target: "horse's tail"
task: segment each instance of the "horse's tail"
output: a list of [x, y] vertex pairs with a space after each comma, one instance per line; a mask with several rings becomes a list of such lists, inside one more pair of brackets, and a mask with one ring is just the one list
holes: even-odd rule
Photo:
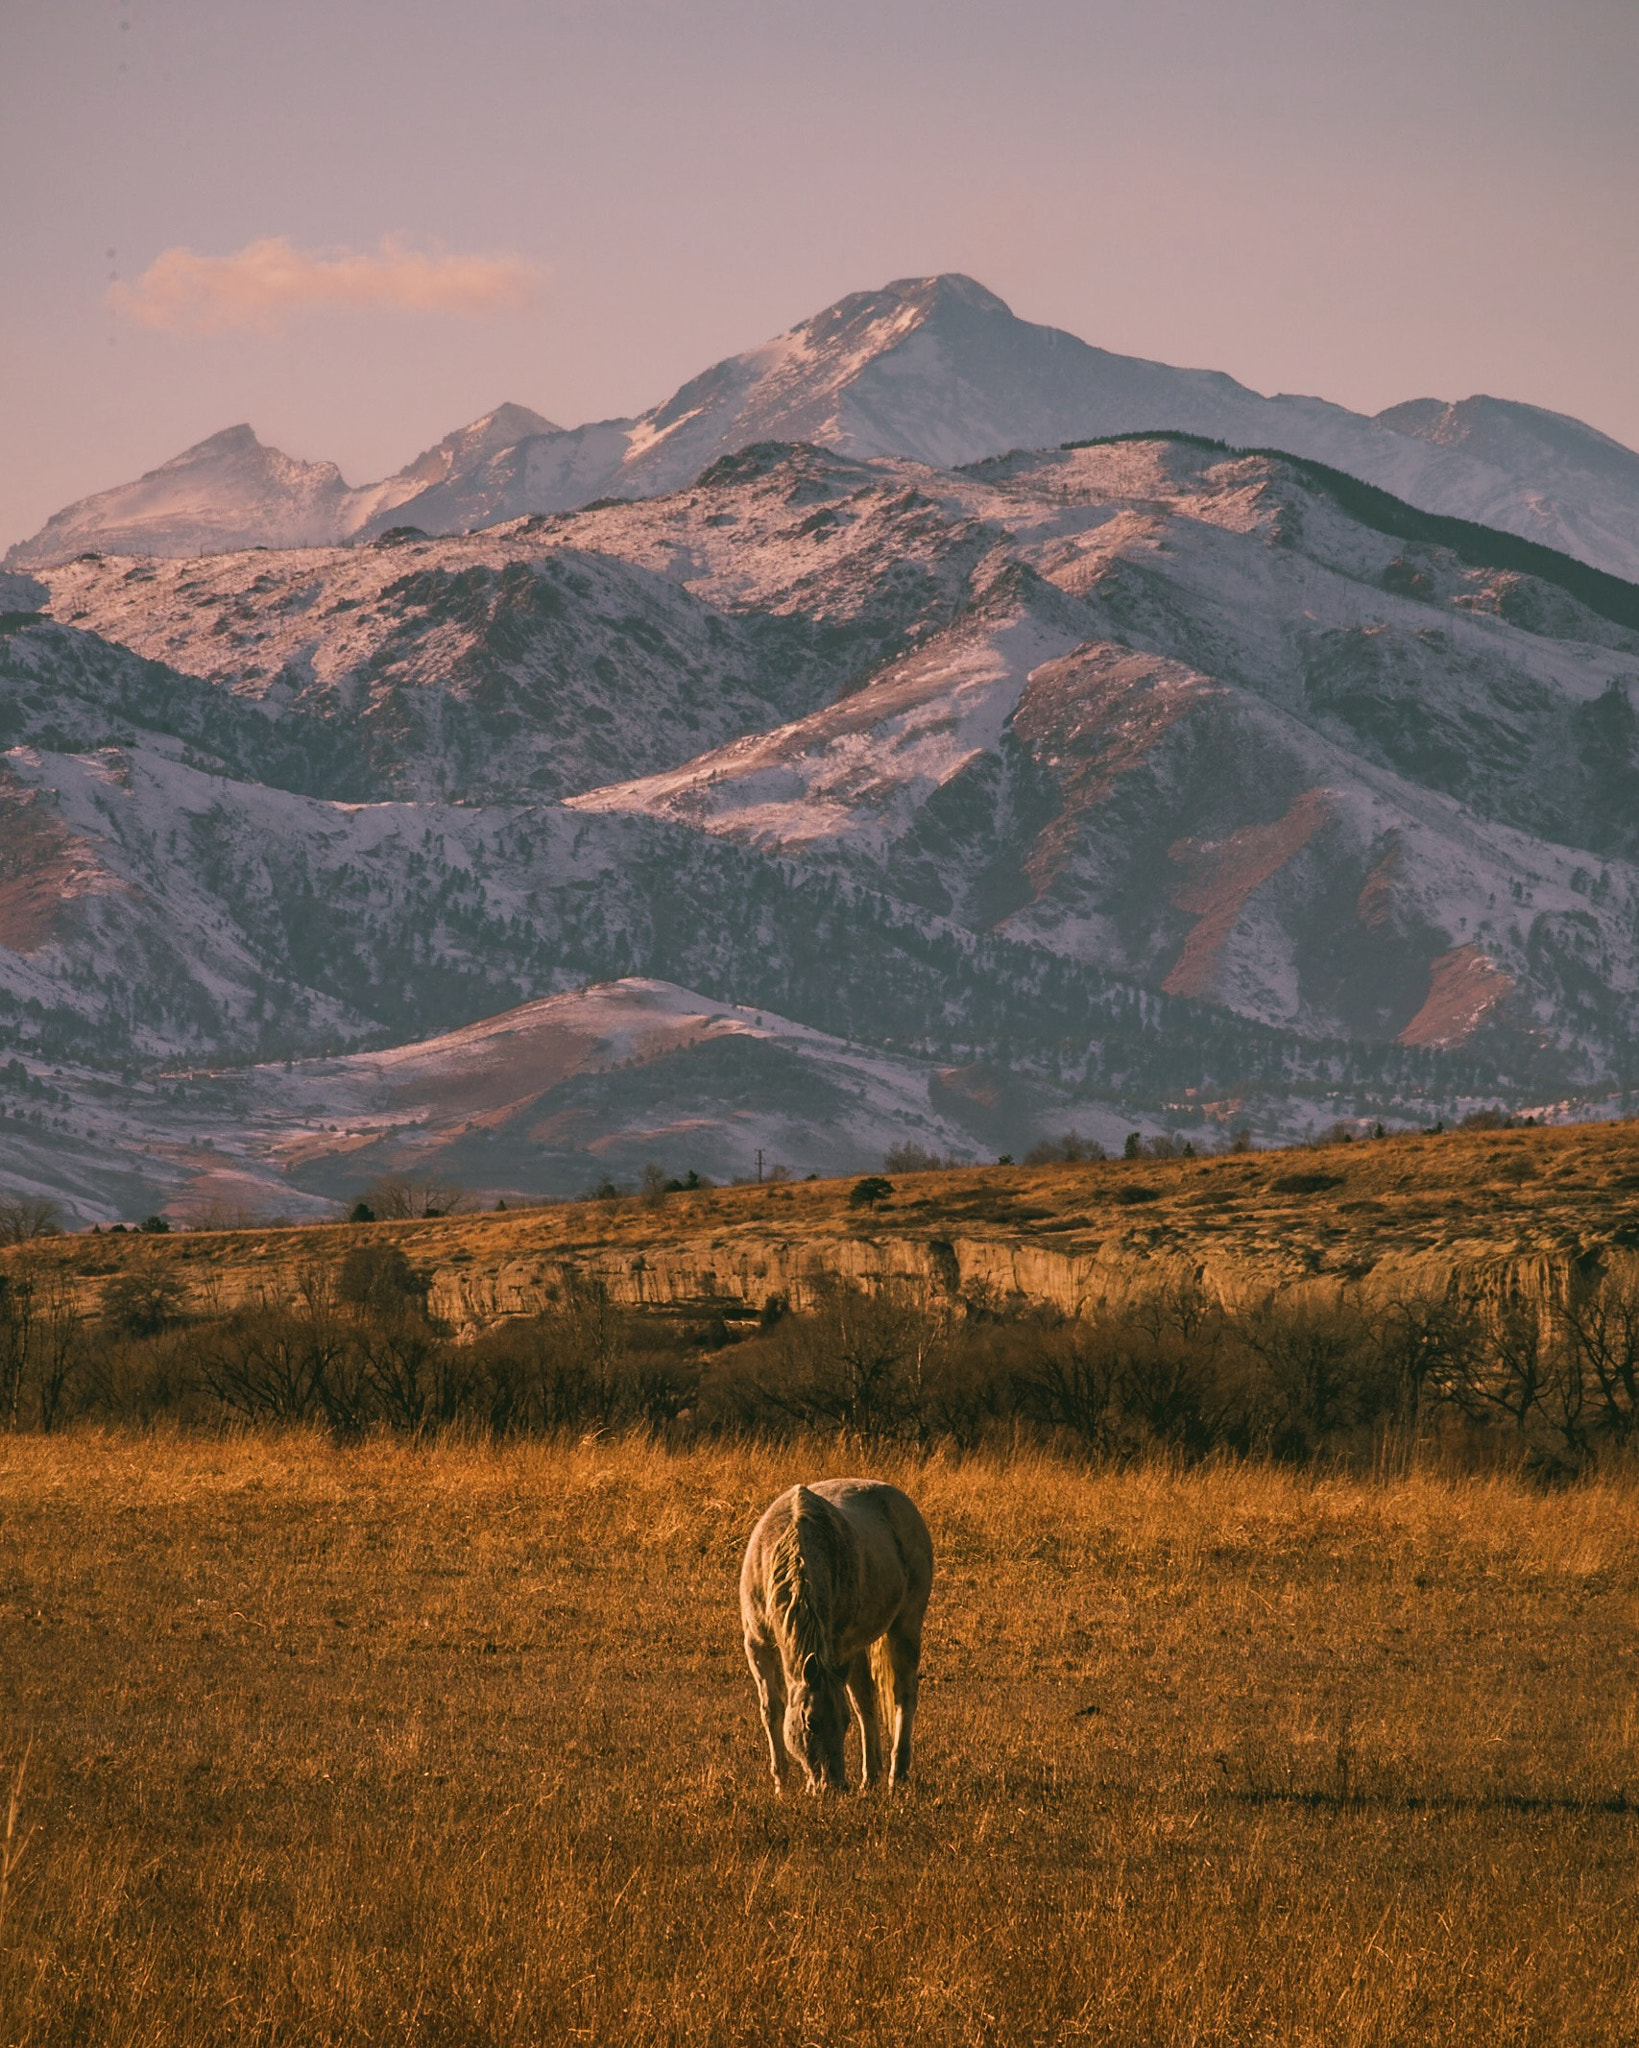
[[801, 1671], [809, 1656], [816, 1656], [826, 1663], [831, 1661], [831, 1639], [823, 1565], [831, 1547], [831, 1532], [822, 1500], [801, 1484], [794, 1489], [790, 1517], [773, 1544], [768, 1571], [768, 1606], [788, 1664], [795, 1671]]
[[875, 1689], [878, 1725], [885, 1741], [892, 1741], [897, 1709], [900, 1705], [887, 1633], [872, 1642], [868, 1652]]

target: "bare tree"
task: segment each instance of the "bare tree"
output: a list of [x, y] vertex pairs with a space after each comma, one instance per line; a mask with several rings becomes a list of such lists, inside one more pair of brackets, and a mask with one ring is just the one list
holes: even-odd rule
[[1028, 1166], [1062, 1163], [1078, 1163], [1102, 1161], [1107, 1155], [1104, 1147], [1095, 1140], [1083, 1137], [1073, 1128], [1058, 1139], [1043, 1138], [1024, 1155], [1023, 1163]]
[[461, 1209], [469, 1199], [466, 1192], [454, 1183], [437, 1176], [418, 1177], [412, 1174], [383, 1176], [372, 1182], [364, 1192], [363, 1201], [377, 1220], [399, 1220], [450, 1215]]
[[1601, 1436], [1624, 1443], [1639, 1426], [1639, 1289], [1607, 1278], [1592, 1288], [1573, 1288], [1562, 1310], [1565, 1337], [1584, 1371], [1593, 1400], [1595, 1426]]
[[21, 1391], [31, 1346], [36, 1309], [34, 1285], [28, 1275], [15, 1270], [0, 1275], [0, 1426], [14, 1429], [18, 1426]]
[[0, 1244], [20, 1244], [39, 1237], [59, 1234], [62, 1227], [61, 1212], [56, 1202], [44, 1195], [0, 1195]]
[[83, 1322], [69, 1277], [59, 1266], [42, 1267], [32, 1275], [35, 1294], [34, 1371], [41, 1431], [50, 1432], [59, 1420], [69, 1385], [81, 1360], [84, 1340]]

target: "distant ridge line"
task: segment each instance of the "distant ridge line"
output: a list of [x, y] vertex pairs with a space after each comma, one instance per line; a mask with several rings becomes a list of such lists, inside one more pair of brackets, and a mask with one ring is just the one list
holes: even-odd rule
[[[1266, 458], [1291, 467], [1352, 517], [1389, 537], [1449, 548], [1472, 567], [1512, 570], [1554, 583], [1608, 621], [1639, 632], [1639, 585], [1540, 543], [1479, 522], [1424, 511], [1382, 489], [1325, 464], [1272, 447], [1238, 445], [1185, 430], [1140, 429], [1060, 443], [1061, 453], [1129, 442], [1163, 441], [1217, 451], [1229, 456]], [[1004, 455], [961, 466], [973, 472], [1008, 458]]]

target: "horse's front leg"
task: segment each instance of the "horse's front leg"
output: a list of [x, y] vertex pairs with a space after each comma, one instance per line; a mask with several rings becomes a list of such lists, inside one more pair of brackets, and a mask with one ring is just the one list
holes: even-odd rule
[[786, 1686], [783, 1665], [777, 1647], [748, 1634], [744, 1639], [746, 1654], [756, 1687], [760, 1711], [769, 1746], [772, 1774], [777, 1792], [783, 1792], [788, 1759], [784, 1733]]
[[848, 1666], [846, 1684], [854, 1704], [861, 1732], [863, 1748], [863, 1785], [867, 1790], [879, 1782], [882, 1768], [882, 1748], [877, 1685], [872, 1668], [869, 1648], [856, 1653]]

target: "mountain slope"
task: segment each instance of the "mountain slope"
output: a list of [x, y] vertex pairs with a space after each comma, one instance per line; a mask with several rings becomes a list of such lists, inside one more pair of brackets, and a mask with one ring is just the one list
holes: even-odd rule
[[[505, 1195], [582, 1194], [611, 1176], [632, 1183], [651, 1160], [680, 1177], [692, 1168], [717, 1180], [752, 1176], [760, 1153], [769, 1171], [865, 1171], [897, 1142], [970, 1159], [982, 1144], [962, 1118], [965, 1097], [943, 1089], [930, 1062], [849, 1045], [772, 1013], [718, 1003], [662, 981], [628, 979], [540, 1000], [413, 1045], [331, 1059], [173, 1074], [117, 1092], [83, 1074], [51, 1089], [40, 1125], [31, 1124], [19, 1093], [0, 1177], [54, 1192], [86, 1223], [170, 1207], [181, 1220], [251, 1214], [326, 1215], [384, 1175], [437, 1180]], [[1039, 1126], [1026, 1111], [1010, 1127], [1022, 1150]], [[1119, 1139], [1118, 1119], [1108, 1110], [1081, 1121]], [[1050, 1114], [1054, 1097], [1042, 1090], [1037, 1107]]]
[[1461, 1043], [1485, 1025], [1514, 1046], [1584, 1047], [1594, 1072], [1626, 1045], [1639, 959], [1630, 938], [1639, 874], [1608, 852], [1632, 844], [1632, 826], [1596, 803], [1601, 778], [1639, 789], [1633, 753], [1618, 762], [1596, 735], [1620, 727], [1639, 674], [1639, 634], [1583, 609], [1566, 589], [1428, 548], [1404, 550], [1278, 461], [1143, 441], [1012, 460], [963, 478], [921, 476], [923, 501], [999, 542], [966, 610], [842, 701], [654, 778], [570, 799], [579, 812], [643, 812], [882, 886], [901, 900], [1305, 1032]]
[[229, 555], [181, 563], [99, 558], [48, 571], [54, 616], [210, 687], [270, 734], [327, 732], [312, 775], [289, 786], [361, 801], [400, 798], [483, 800], [507, 794], [555, 795], [646, 766], [671, 765], [717, 741], [803, 710], [826, 691], [825, 670], [765, 632], [722, 613], [644, 567], [568, 547], [544, 548], [528, 537]]
[[[0, 770], [0, 840], [8, 849], [0, 896], [0, 1034], [32, 1057], [115, 1069], [135, 1061], [281, 1056], [427, 1036], [585, 981], [646, 974], [796, 1018], [839, 1037], [964, 1063], [1011, 1057], [1060, 1084], [1129, 1099], [1159, 1099], [1208, 1078], [1224, 1092], [1242, 1081], [1331, 1076], [1339, 1053], [1188, 1002], [1147, 996], [1078, 962], [969, 931], [912, 906], [655, 818], [579, 815], [558, 805], [336, 804], [200, 771], [170, 741], [142, 739], [77, 757], [14, 748]], [[1379, 1089], [1425, 1091], [1441, 1075], [1390, 1047], [1360, 1067]], [[1446, 1085], [1482, 1085], [1487, 1075], [1473, 1066], [1445, 1073]]]

